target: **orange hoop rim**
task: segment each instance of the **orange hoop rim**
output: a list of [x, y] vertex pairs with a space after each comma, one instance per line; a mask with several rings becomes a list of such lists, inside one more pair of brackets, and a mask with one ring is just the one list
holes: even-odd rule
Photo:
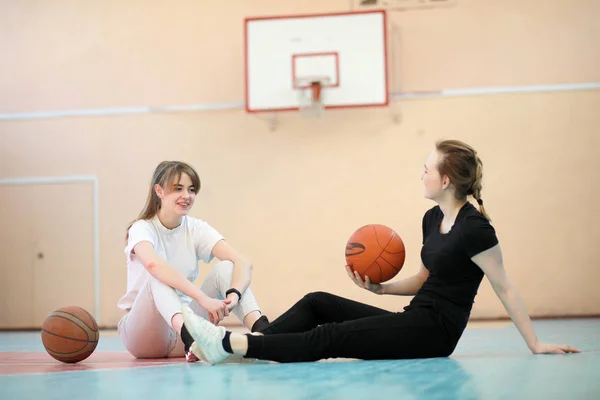
[[308, 76], [304, 77], [299, 77], [295, 79], [294, 84], [294, 88], [299, 90], [308, 89], [312, 87], [314, 83], [319, 83], [322, 88], [327, 88], [325, 87], [331, 86], [331, 78], [327, 76]]
[[306, 91], [310, 91], [310, 98], [313, 103], [317, 103], [321, 102], [323, 88], [325, 88], [331, 85], [331, 78], [324, 76], [314, 76], [310, 77], [300, 77], [295, 80], [296, 89], [302, 92]]

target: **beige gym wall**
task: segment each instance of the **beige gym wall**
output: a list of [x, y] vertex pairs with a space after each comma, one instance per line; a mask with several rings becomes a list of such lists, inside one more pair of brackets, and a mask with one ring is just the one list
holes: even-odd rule
[[[503, 247], [507, 272], [520, 290], [532, 316], [600, 314], [600, 294], [595, 289], [600, 279], [600, 218], [593, 207], [598, 196], [600, 91], [493, 95], [397, 101], [389, 108], [331, 111], [319, 120], [306, 120], [292, 112], [281, 116], [276, 131], [270, 131], [265, 119], [247, 115], [243, 109], [203, 112], [0, 121], [0, 178], [91, 174], [99, 177], [100, 203], [101, 316], [103, 326], [114, 326], [122, 314], [115, 305], [125, 288], [124, 228], [143, 207], [152, 170], [162, 159], [183, 159], [196, 167], [204, 184], [191, 215], [207, 220], [255, 263], [252, 287], [267, 315], [277, 316], [308, 291], [324, 290], [398, 311], [411, 299], [374, 296], [355, 287], [344, 274], [344, 244], [353, 230], [366, 223], [384, 223], [396, 229], [407, 245], [407, 262], [399, 278], [418, 270], [422, 213], [434, 204], [423, 198], [420, 178], [424, 160], [438, 138], [458, 138], [476, 146], [484, 162], [484, 198]], [[50, 4], [39, 1], [3, 2], [0, 18], [0, 113], [173, 104], [241, 102], [243, 98], [243, 18], [248, 16], [343, 11], [348, 10], [347, 0], [289, 2], [122, 1], [90, 2], [63, 1]], [[458, 7], [390, 14], [397, 36], [392, 90], [417, 91], [455, 88], [600, 82], [600, 49], [593, 45], [600, 34], [600, 3], [592, 0], [531, 2], [480, 0], [460, 0]], [[0, 205], [4, 227], [0, 272], [3, 310], [12, 309], [17, 301], [39, 304], [40, 291], [71, 293], [60, 301], [91, 307], [91, 190], [64, 184], [64, 191], [0, 187]], [[507, 316], [486, 280], [474, 305], [473, 317], [490, 318]], [[0, 327], [40, 326], [40, 312], [15, 323], [15, 313], [1, 312]], [[85, 252], [72, 250], [78, 223], [85, 241]], [[40, 243], [56, 256], [36, 261]], [[64, 284], [64, 276], [72, 274], [85, 282]], [[54, 229], [12, 229], [24, 226], [51, 225]], [[37, 296], [37, 301], [13, 297], [20, 293]]]

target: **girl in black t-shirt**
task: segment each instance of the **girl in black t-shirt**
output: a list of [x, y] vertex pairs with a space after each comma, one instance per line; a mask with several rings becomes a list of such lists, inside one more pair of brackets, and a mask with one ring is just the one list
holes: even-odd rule
[[[327, 358], [390, 359], [445, 357], [452, 353], [467, 324], [474, 298], [485, 274], [533, 354], [552, 353], [559, 354], [580, 351], [567, 345], [544, 344], [538, 340], [520, 295], [505, 273], [500, 246], [481, 197], [482, 183], [482, 163], [476, 152], [468, 145], [457, 140], [440, 141], [427, 160], [423, 176], [425, 197], [437, 203], [423, 218], [423, 243], [420, 270], [413, 276], [387, 284], [371, 284], [367, 276], [364, 280], [347, 265], [348, 276], [359, 286], [377, 294], [402, 295], [414, 295], [413, 301], [399, 314], [322, 292], [308, 294], [266, 328], [261, 330], [262, 335], [232, 333], [197, 316], [188, 307], [183, 310], [185, 324], [195, 341], [192, 347], [195, 354], [211, 364], [221, 362], [233, 353], [247, 357], [282, 362], [314, 361]], [[479, 211], [466, 199], [471, 195], [479, 204]]]

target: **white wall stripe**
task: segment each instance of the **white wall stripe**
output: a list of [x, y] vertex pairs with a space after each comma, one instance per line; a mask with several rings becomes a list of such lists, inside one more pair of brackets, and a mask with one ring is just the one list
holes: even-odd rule
[[[227, 102], [223, 103], [202, 103], [185, 105], [141, 106], [106, 108], [38, 111], [14, 113], [0, 113], [0, 120], [23, 120], [89, 116], [112, 116], [117, 115], [140, 114], [162, 113], [184, 111], [212, 111], [217, 110], [240, 109], [244, 108], [244, 102]], [[399, 92], [390, 94], [391, 99], [443, 98], [448, 97], [482, 95], [492, 95], [518, 93], [535, 93], [569, 91], [600, 90], [600, 83], [587, 83], [544, 85], [491, 87], [456, 89], [446, 89], [438, 91], [410, 92]]]

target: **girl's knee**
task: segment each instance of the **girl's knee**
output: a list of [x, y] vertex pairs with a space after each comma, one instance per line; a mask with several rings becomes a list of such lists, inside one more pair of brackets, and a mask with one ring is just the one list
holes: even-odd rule
[[217, 262], [208, 274], [206, 279], [211, 280], [230, 280], [233, 272], [234, 264], [228, 260]]
[[313, 302], [321, 302], [329, 299], [333, 296], [331, 294], [326, 292], [320, 291], [315, 291], [317, 292], [312, 292], [305, 295], [303, 299], [304, 300], [312, 303]]
[[212, 268], [217, 272], [222, 273], [226, 273], [231, 274], [233, 271], [234, 263], [228, 260], [224, 260], [214, 264], [216, 265]]

